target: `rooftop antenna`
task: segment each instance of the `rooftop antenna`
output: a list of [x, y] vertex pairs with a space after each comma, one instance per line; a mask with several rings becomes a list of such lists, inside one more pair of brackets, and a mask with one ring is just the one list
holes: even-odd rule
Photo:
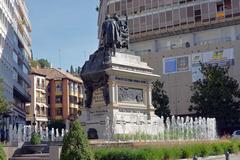
[[60, 49], [58, 49], [59, 61], [59, 67], [61, 70], [62, 65], [61, 67], [61, 56], [62, 50]]
[[86, 51], [84, 49], [84, 61], [88, 60], [85, 58], [87, 58], [86, 55]]

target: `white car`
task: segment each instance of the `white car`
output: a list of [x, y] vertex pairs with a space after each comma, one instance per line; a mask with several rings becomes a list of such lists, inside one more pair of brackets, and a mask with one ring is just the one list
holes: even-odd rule
[[240, 139], [240, 130], [235, 130], [232, 135], [232, 138]]

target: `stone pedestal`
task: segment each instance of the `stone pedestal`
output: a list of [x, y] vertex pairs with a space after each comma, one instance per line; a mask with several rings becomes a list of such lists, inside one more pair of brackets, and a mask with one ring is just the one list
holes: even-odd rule
[[103, 87], [96, 90], [93, 93], [91, 108], [84, 108], [80, 117], [80, 120], [85, 128], [87, 132], [89, 138], [95, 139], [109, 139], [114, 137], [114, 135], [122, 135], [126, 134], [130, 135], [138, 133], [153, 134], [158, 132], [151, 128], [157, 124], [161, 123], [160, 119], [154, 114], [154, 109], [152, 105], [152, 96], [151, 98], [152, 90], [152, 82], [159, 78], [159, 76], [152, 73], [153, 69], [149, 67], [146, 63], [141, 61], [140, 57], [133, 55], [117, 52], [107, 63], [107, 67], [104, 72], [108, 75], [108, 91], [110, 99], [110, 104], [106, 105], [104, 99], [103, 93], [104, 88]]

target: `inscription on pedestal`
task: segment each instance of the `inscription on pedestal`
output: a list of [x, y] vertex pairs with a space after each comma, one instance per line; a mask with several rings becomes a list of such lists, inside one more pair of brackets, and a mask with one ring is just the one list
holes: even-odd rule
[[93, 96], [93, 107], [96, 106], [104, 106], [105, 104], [103, 93], [103, 88], [102, 87], [94, 91]]

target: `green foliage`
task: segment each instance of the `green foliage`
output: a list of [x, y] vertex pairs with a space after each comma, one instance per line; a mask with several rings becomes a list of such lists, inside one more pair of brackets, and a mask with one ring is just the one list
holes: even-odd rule
[[153, 83], [152, 98], [152, 103], [153, 105], [156, 109], [155, 114], [159, 116], [159, 117], [163, 116], [165, 118], [170, 116], [169, 102], [169, 99], [167, 95], [165, 90], [163, 89], [164, 85], [164, 83], [163, 83], [158, 80]]
[[70, 67], [70, 73], [74, 75], [80, 75], [81, 71], [81, 67], [80, 66], [76, 67], [72, 67], [74, 66], [72, 64]]
[[0, 115], [6, 112], [7, 112], [9, 104], [5, 98], [3, 94], [3, 84], [2, 86], [3, 81], [4, 80], [0, 79]]
[[51, 67], [50, 64], [47, 59], [40, 59], [38, 60], [33, 60], [30, 62], [32, 67], [35, 68], [39, 67], [42, 68], [50, 68]]
[[96, 6], [95, 10], [96, 10], [98, 13], [100, 9], [99, 6]]
[[174, 159], [191, 158], [194, 156], [200, 157], [204, 157], [214, 155], [220, 155], [225, 153], [225, 151], [229, 151], [231, 153], [236, 153], [240, 151], [240, 141], [218, 141], [214, 142], [208, 142], [210, 143], [202, 142], [195, 142], [191, 143], [179, 144], [177, 143], [173, 145], [173, 144], [157, 146], [152, 146], [145, 148], [113, 148], [109, 149], [109, 148], [96, 149], [95, 152], [95, 156], [96, 160], [123, 160], [121, 159], [128, 160], [157, 160]]
[[39, 59], [38, 62], [40, 66], [40, 68], [50, 68], [50, 64], [47, 59]]
[[193, 95], [191, 98], [191, 102], [192, 104], [189, 109], [191, 111], [195, 111], [198, 116], [211, 117], [215, 117], [218, 123], [221, 119], [221, 125], [223, 126], [230, 122], [231, 120], [238, 119], [239, 115], [240, 99], [239, 101], [240, 95], [239, 84], [236, 80], [228, 75], [229, 67], [221, 67], [217, 65], [201, 64], [201, 68], [200, 70], [204, 77], [201, 81], [201, 79], [195, 82], [192, 87]]
[[70, 69], [70, 73], [73, 74], [74, 73], [74, 69], [72, 65], [71, 65]]
[[41, 138], [39, 134], [37, 133], [33, 133], [30, 140], [30, 143], [34, 145], [41, 144]]
[[64, 137], [62, 150], [61, 155], [61, 160], [94, 160], [94, 156], [88, 143], [87, 137], [86, 137], [85, 133], [80, 124], [80, 122], [76, 121], [75, 120], [71, 126], [69, 133], [67, 133]]
[[0, 143], [0, 160], [6, 160], [6, 155], [4, 151], [3, 147]]

